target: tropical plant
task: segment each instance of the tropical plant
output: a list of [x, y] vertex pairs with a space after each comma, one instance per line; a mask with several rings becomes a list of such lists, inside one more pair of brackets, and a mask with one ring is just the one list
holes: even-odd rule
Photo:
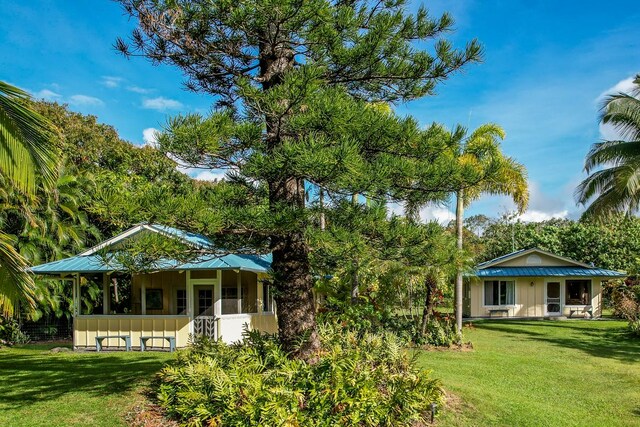
[[176, 361], [163, 369], [159, 376], [158, 401], [170, 416], [189, 426], [246, 426], [253, 425], [276, 426], [414, 426], [426, 422], [432, 403], [442, 404], [443, 394], [438, 381], [431, 379], [429, 371], [418, 368], [415, 360], [404, 347], [404, 343], [392, 334], [360, 334], [339, 326], [325, 325], [318, 329], [323, 349], [314, 363], [290, 359], [275, 337], [263, 335], [255, 331], [246, 334], [244, 343], [231, 346], [203, 339], [197, 339], [192, 347], [179, 353]]
[[590, 174], [576, 189], [576, 200], [583, 205], [589, 204], [585, 212], [587, 216], [604, 216], [618, 212], [630, 213], [637, 212], [640, 204], [640, 74], [637, 74], [633, 82], [634, 86], [630, 93], [618, 93], [606, 97], [602, 106], [600, 120], [603, 125], [611, 125], [617, 132], [621, 139], [611, 141], [607, 140], [593, 144], [585, 159], [585, 171]]
[[[313, 221], [306, 203], [308, 185], [336, 194], [364, 194], [382, 199], [396, 183], [418, 182], [435, 193], [450, 190], [446, 177], [451, 174], [439, 148], [413, 118], [402, 118], [377, 107], [377, 103], [403, 102], [433, 94], [436, 84], [480, 57], [481, 47], [474, 40], [460, 51], [441, 37], [451, 29], [452, 20], [449, 13], [433, 20], [423, 7], [411, 15], [406, 1], [376, 2], [338, 2], [326, 0], [251, 0], [246, 2], [210, 1], [206, 2], [138, 0], [120, 0], [128, 14], [139, 22], [129, 44], [120, 38], [116, 45], [125, 56], [143, 56], [156, 63], [165, 63], [180, 67], [187, 79], [187, 88], [212, 95], [217, 107], [209, 116], [193, 114], [171, 118], [159, 140], [159, 147], [188, 166], [227, 170], [233, 185], [243, 187], [248, 197], [232, 208], [218, 202], [221, 227], [217, 234], [260, 237], [272, 254], [273, 283], [278, 310], [279, 338], [294, 357], [313, 358], [319, 344], [316, 327], [309, 244], [305, 235]], [[434, 41], [435, 49], [426, 49], [426, 44]]]
[[[34, 196], [39, 183], [49, 188], [55, 184], [57, 168], [57, 149], [52, 143], [53, 132], [50, 123], [42, 116], [25, 105], [29, 97], [27, 93], [4, 82], [0, 82], [0, 176], [9, 189], [14, 189], [28, 196]], [[3, 315], [14, 315], [18, 302], [23, 302], [28, 309], [35, 309], [34, 292], [34, 284], [31, 276], [26, 271], [26, 263], [13, 246], [16, 241], [0, 230], [0, 309]]]

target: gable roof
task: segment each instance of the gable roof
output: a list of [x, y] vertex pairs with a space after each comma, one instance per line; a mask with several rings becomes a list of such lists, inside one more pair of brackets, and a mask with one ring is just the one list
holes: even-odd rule
[[105, 248], [117, 244], [118, 242], [126, 240], [138, 234], [145, 232], [151, 232], [160, 234], [169, 237], [173, 237], [178, 239], [189, 245], [204, 248], [213, 248], [212, 242], [205, 236], [197, 233], [189, 232], [168, 226], [157, 224], [139, 224], [79, 254], [79, 256], [85, 256], [92, 255]]
[[521, 257], [533, 253], [538, 253], [566, 262], [570, 266], [578, 266], [586, 268], [592, 268], [590, 265], [564, 257], [536, 248], [532, 248], [528, 249], [523, 249], [504, 255], [482, 263], [478, 264], [476, 268], [479, 270], [498, 265], [513, 259]]
[[[536, 248], [519, 250], [481, 263], [476, 266], [475, 276], [481, 278], [504, 277], [557, 277], [561, 276], [568, 277], [615, 277], [619, 278], [626, 277], [626, 273], [613, 270], [604, 269], [592, 266]], [[501, 266], [505, 262], [528, 255], [534, 253], [539, 253], [559, 260], [567, 264], [559, 266], [532, 266], [528, 265], [522, 266]]]
[[[35, 266], [30, 269], [33, 273], [42, 274], [94, 273], [120, 271], [126, 270], [123, 266], [115, 261], [107, 262], [97, 252], [134, 236], [142, 232], [154, 232], [170, 237], [179, 239], [185, 243], [197, 247], [214, 249], [213, 242], [203, 235], [157, 224], [139, 224], [73, 257]], [[203, 255], [194, 260], [184, 263], [169, 259], [159, 260], [155, 263], [155, 270], [199, 270], [228, 269], [248, 271], [259, 273], [265, 273], [270, 270], [272, 258], [271, 254], [263, 255], [241, 254], [226, 254], [221, 256], [211, 255]]]

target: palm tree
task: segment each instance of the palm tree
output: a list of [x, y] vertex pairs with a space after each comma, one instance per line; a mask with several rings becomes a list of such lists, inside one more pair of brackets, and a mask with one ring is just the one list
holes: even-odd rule
[[[459, 126], [450, 134], [449, 147], [451, 154], [459, 167], [459, 186], [456, 192], [456, 226], [457, 248], [460, 253], [463, 248], [463, 230], [464, 208], [483, 194], [502, 195], [511, 196], [521, 213], [527, 208], [529, 198], [526, 168], [512, 158], [504, 155], [500, 149], [500, 141], [504, 139], [505, 133], [502, 128], [494, 124], [486, 124], [481, 126], [468, 136], [465, 128]], [[462, 309], [463, 277], [462, 268], [458, 268], [455, 289], [455, 303], [456, 323], [458, 332], [462, 331]]]
[[[0, 174], [10, 186], [27, 195], [34, 196], [39, 183], [52, 188], [56, 179], [56, 149], [51, 143], [51, 126], [45, 118], [30, 109], [25, 102], [30, 98], [26, 92], [0, 81]], [[18, 302], [23, 301], [29, 307], [35, 307], [33, 278], [26, 272], [26, 263], [13, 246], [14, 240], [8, 235], [0, 231], [0, 313], [9, 316], [15, 313]]]
[[[585, 166], [585, 171], [590, 174], [576, 189], [576, 198], [579, 203], [585, 205], [595, 196], [584, 215], [604, 216], [617, 212], [632, 213], [637, 211], [640, 206], [640, 73], [633, 80], [634, 86], [630, 94], [624, 93], [615, 94], [607, 97], [602, 106], [600, 119], [602, 123], [612, 125], [622, 139], [612, 141], [606, 140], [594, 144], [586, 157]], [[600, 170], [594, 170], [600, 167], [605, 167]]]

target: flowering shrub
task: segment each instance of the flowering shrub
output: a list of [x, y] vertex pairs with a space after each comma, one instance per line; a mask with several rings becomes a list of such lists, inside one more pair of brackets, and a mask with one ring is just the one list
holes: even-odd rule
[[163, 369], [159, 375], [158, 400], [170, 416], [189, 426], [398, 426], [415, 426], [424, 421], [432, 403], [442, 403], [443, 394], [438, 381], [430, 378], [429, 371], [420, 369], [394, 334], [359, 334], [333, 325], [319, 328], [323, 349], [314, 364], [288, 358], [274, 337], [254, 332], [247, 332], [243, 344], [229, 345], [205, 339], [197, 339], [191, 347], [178, 353], [176, 361]]

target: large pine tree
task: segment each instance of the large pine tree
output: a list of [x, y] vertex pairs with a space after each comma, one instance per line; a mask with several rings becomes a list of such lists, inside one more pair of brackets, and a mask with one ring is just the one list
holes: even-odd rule
[[332, 194], [362, 194], [383, 198], [395, 193], [392, 187], [409, 188], [415, 186], [440, 195], [457, 187], [450, 180], [452, 165], [429, 131], [422, 130], [412, 118], [400, 119], [385, 108], [377, 108], [378, 103], [405, 102], [434, 93], [435, 85], [468, 63], [479, 60], [481, 49], [475, 40], [459, 51], [441, 37], [452, 28], [452, 18], [447, 14], [432, 19], [423, 8], [411, 15], [405, 1], [253, 0], [241, 1], [215, 0], [120, 0], [127, 13], [139, 22], [129, 41], [118, 40], [117, 46], [126, 56], [143, 56], [156, 63], [167, 63], [179, 67], [186, 77], [187, 88], [213, 95], [217, 106], [210, 116], [188, 115], [172, 119], [160, 141], [161, 148], [191, 166], [230, 170], [232, 181], [256, 197], [236, 209], [237, 218], [228, 218], [223, 231], [264, 237], [273, 255], [272, 265], [281, 343], [298, 357], [311, 358], [319, 346], [316, 330], [309, 257], [310, 247], [305, 232], [310, 224], [309, 210], [305, 206], [309, 188], [319, 188]]

